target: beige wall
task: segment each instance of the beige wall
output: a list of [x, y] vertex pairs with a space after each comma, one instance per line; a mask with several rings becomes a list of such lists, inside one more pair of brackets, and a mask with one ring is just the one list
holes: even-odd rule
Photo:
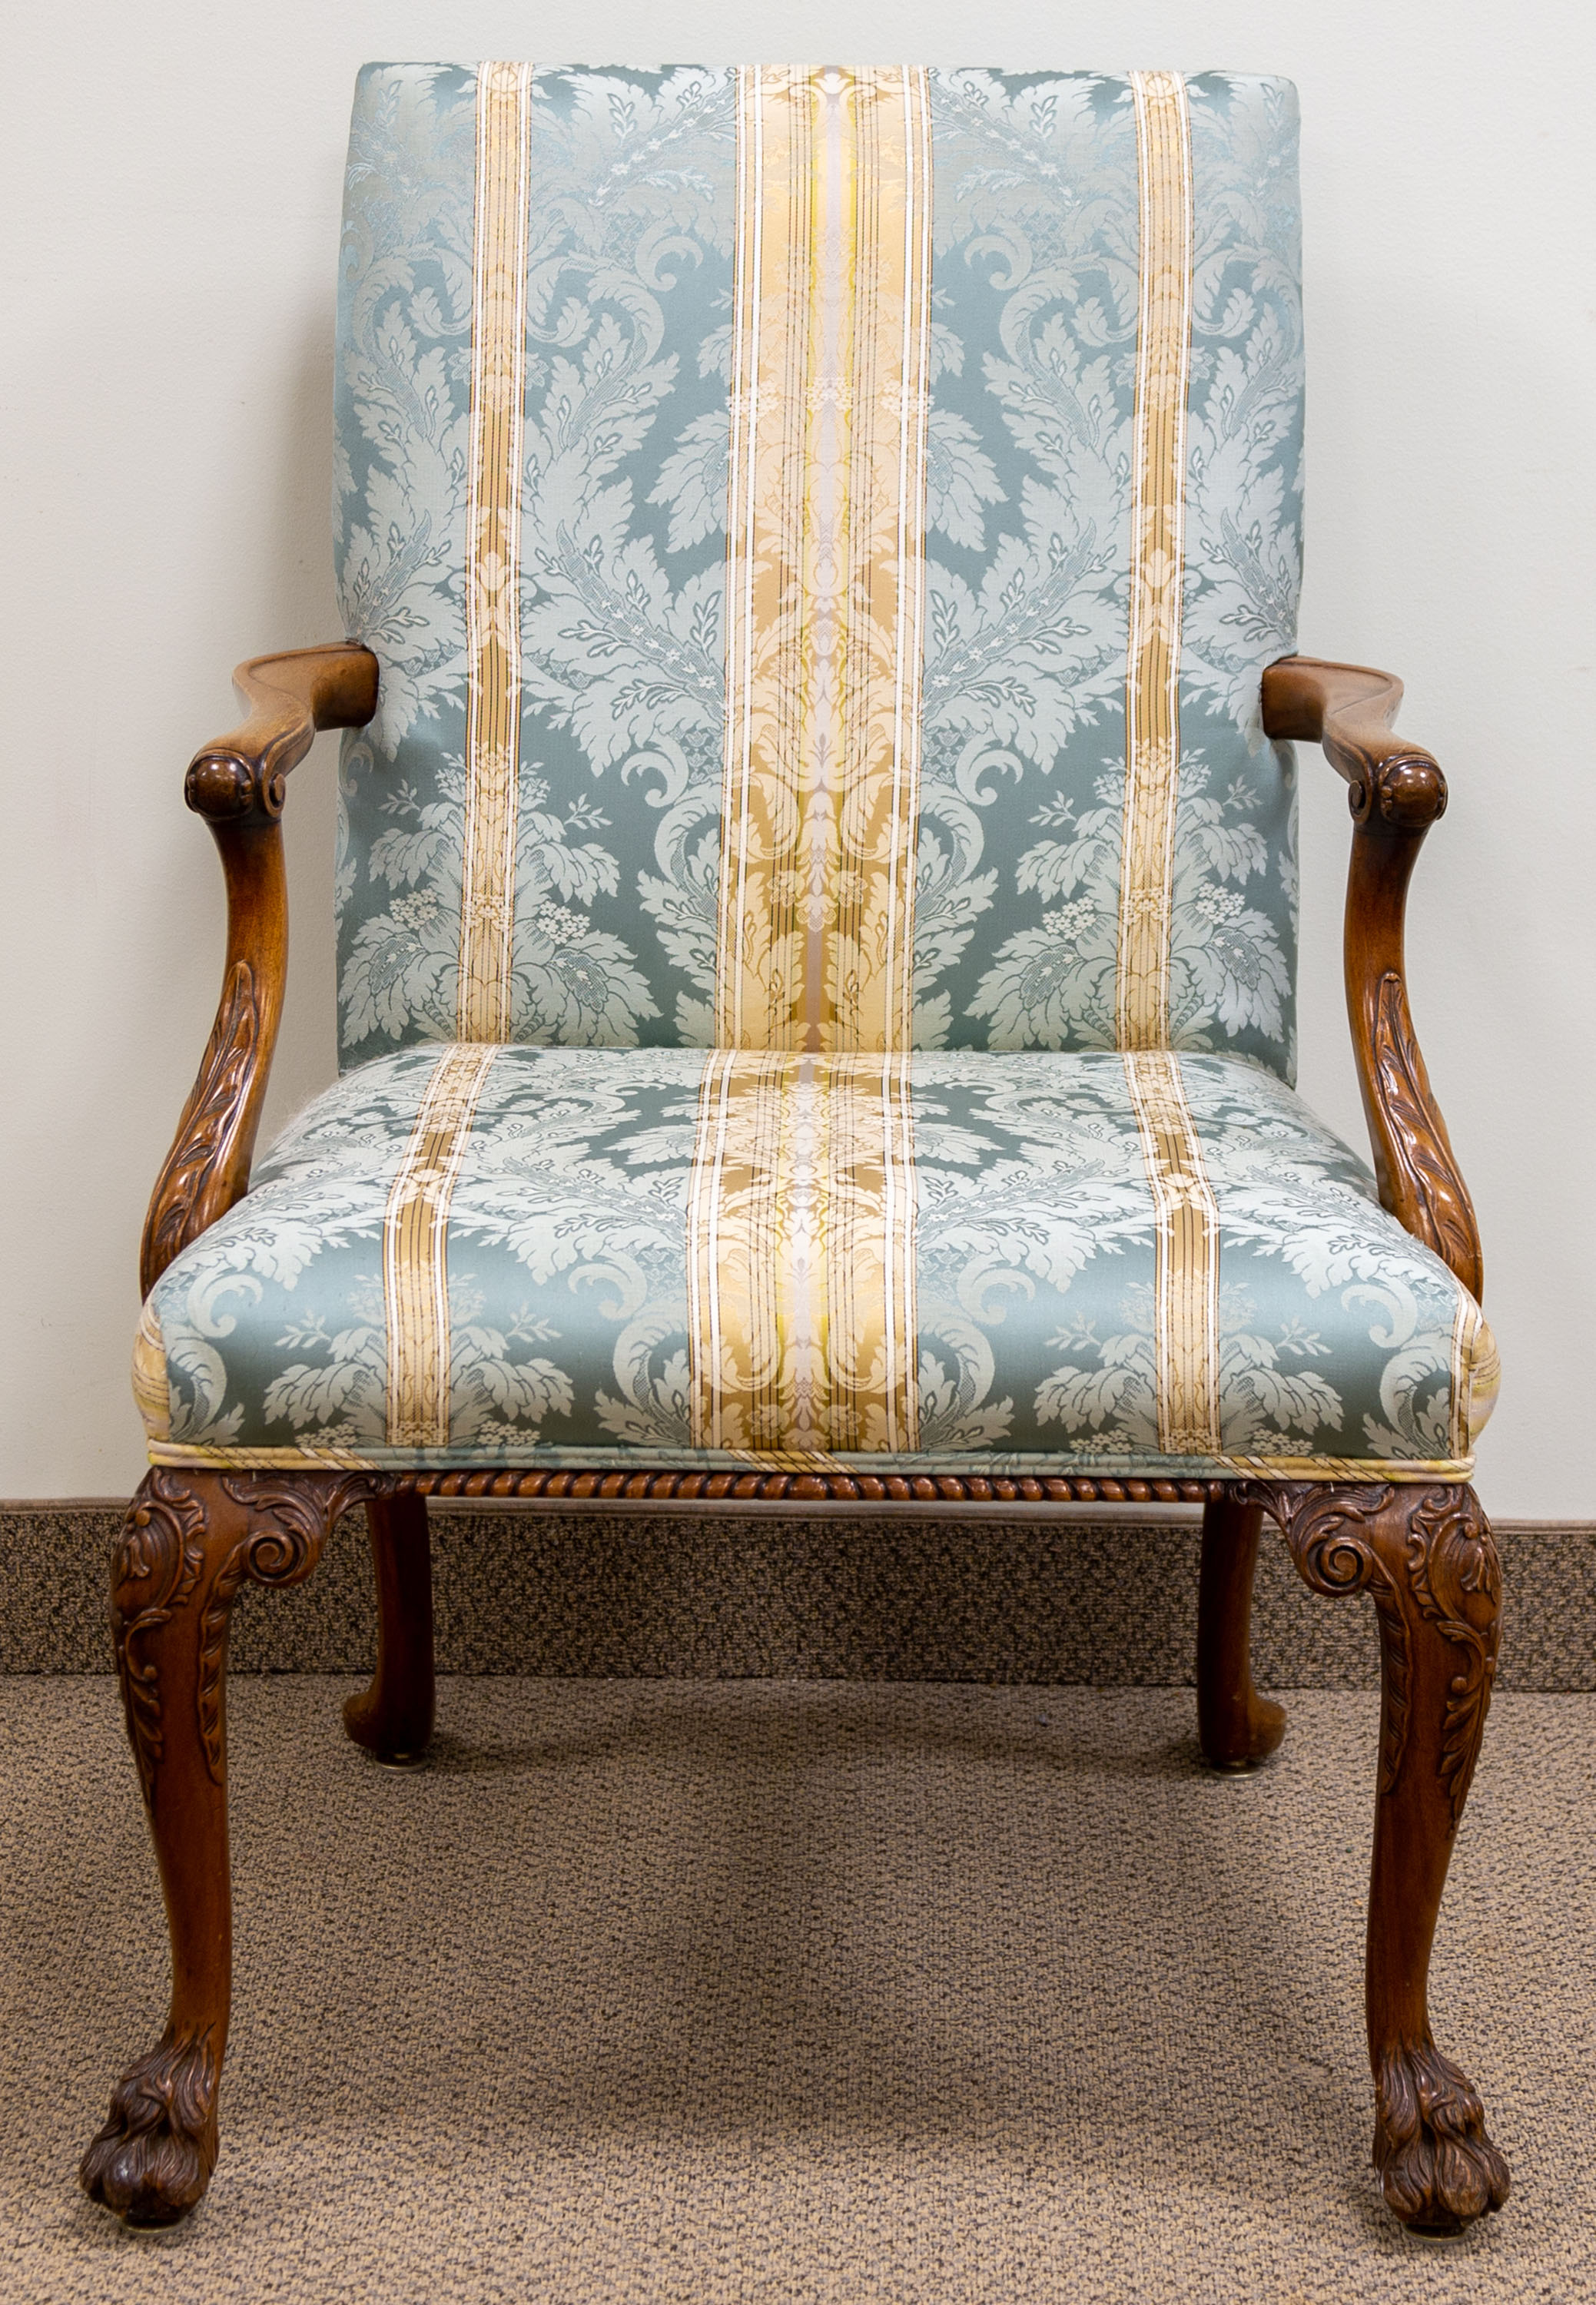
[[[335, 253], [349, 86], [363, 59], [541, 54], [605, 60], [790, 55], [1284, 71], [1302, 89], [1310, 375], [1306, 650], [1392, 665], [1409, 683], [1404, 727], [1440, 753], [1455, 796], [1421, 868], [1412, 931], [1413, 997], [1432, 1072], [1480, 1207], [1506, 1391], [1480, 1459], [1481, 1493], [1499, 1514], [1596, 1518], [1587, 1340], [1596, 1269], [1592, 1074], [1592, 225], [1590, 0], [1261, 5], [1261, 0], [1088, 0], [1045, 10], [1029, 1], [682, 1], [668, 13], [633, 0], [482, 0], [81, 1], [11, 11], [0, 213], [8, 220], [1, 450], [9, 497], [4, 555], [5, 1059], [0, 1194], [5, 1228], [0, 1493], [37, 1496], [124, 1490], [141, 1463], [126, 1375], [141, 1209], [207, 1032], [219, 965], [222, 904], [209, 838], [178, 797], [188, 753], [229, 721], [228, 667], [243, 654], [337, 634], [327, 540]], [[294, 779], [294, 963], [269, 1127], [332, 1076], [332, 739]], [[1341, 1008], [1337, 916], [1348, 833], [1342, 790], [1316, 756], [1304, 756], [1303, 1092], [1335, 1125], [1362, 1141]]]

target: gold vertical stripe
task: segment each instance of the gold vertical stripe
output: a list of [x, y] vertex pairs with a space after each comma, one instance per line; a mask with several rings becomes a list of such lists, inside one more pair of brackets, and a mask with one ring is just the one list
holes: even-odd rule
[[383, 1232], [383, 1279], [388, 1349], [387, 1440], [390, 1446], [443, 1447], [450, 1436], [450, 1340], [447, 1253], [449, 1205], [483, 1084], [498, 1052], [494, 1045], [452, 1045], [440, 1056], [431, 1076], [388, 1200]]
[[1204, 1167], [1199, 1137], [1187, 1102], [1178, 1059], [1167, 1050], [1126, 1051], [1122, 1059], [1157, 1224], [1155, 1322], [1158, 1442], [1165, 1454], [1215, 1456], [1221, 1452], [1218, 1393], [1219, 1350], [1219, 1221], [1216, 1204]]
[[1116, 1036], [1121, 1048], [1154, 1048], [1168, 1043], [1169, 975], [1175, 819], [1180, 758], [1179, 682], [1182, 600], [1186, 407], [1191, 336], [1192, 204], [1190, 123], [1184, 81], [1177, 74], [1132, 73], [1137, 132], [1139, 226], [1139, 299], [1132, 456], [1132, 498], [1126, 687], [1126, 770], [1122, 821], [1116, 995]]
[[822, 1056], [717, 1050], [704, 1060], [687, 1221], [692, 1430], [695, 1447], [801, 1457], [847, 1451], [911, 1451], [917, 1446], [912, 1108], [907, 1054]]
[[462, 1041], [503, 1041], [508, 1033], [512, 971], [521, 695], [520, 540], [531, 65], [486, 62], [479, 68], [476, 119], [469, 457], [465, 581], [467, 672], [465, 796], [457, 1026]]
[[810, 72], [753, 67], [739, 72], [730, 463], [725, 781], [717, 948], [716, 1038], [721, 1047], [817, 1051], [906, 1049], [911, 1041], [913, 912], [919, 765], [931, 208], [929, 91], [923, 69]]

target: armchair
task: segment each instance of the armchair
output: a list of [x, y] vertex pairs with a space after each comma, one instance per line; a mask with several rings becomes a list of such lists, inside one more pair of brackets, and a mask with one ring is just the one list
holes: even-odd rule
[[[210, 2181], [230, 1996], [224, 1687], [228, 1611], [243, 1584], [297, 1581], [346, 1507], [367, 1508], [380, 1605], [377, 1672], [345, 1722], [383, 1761], [420, 1760], [433, 1719], [427, 1496], [667, 1499], [689, 1512], [752, 1499], [1201, 1501], [1199, 1729], [1215, 1766], [1261, 1762], [1284, 1729], [1249, 1665], [1251, 1569], [1267, 1514], [1313, 1591], [1373, 1595], [1384, 1677], [1366, 1978], [1378, 2171], [1399, 2219], [1448, 2232], [1501, 2205], [1509, 2182], [1472, 2083], [1433, 2044], [1424, 1995], [1431, 1936], [1489, 1705], [1499, 1629], [1500, 1570], [1469, 1473], [1496, 1382], [1475, 1221], [1412, 1029], [1402, 953], [1406, 882], [1447, 787], [1431, 756], [1392, 734], [1396, 681], [1294, 655], [1301, 377], [1293, 91], [1277, 80], [743, 68], [602, 72], [494, 64], [367, 67], [355, 98], [339, 315], [337, 549], [348, 640], [243, 666], [248, 721], [195, 756], [184, 790], [222, 853], [230, 926], [218, 1019], [149, 1210], [134, 1380], [150, 1454], [113, 1568], [115, 1653], [172, 1931], [170, 2021], [121, 2082], [81, 2170], [90, 2194], [137, 2223], [182, 2216]], [[251, 1168], [285, 979], [285, 781], [320, 727], [344, 728], [338, 934], [343, 1076]], [[1345, 983], [1374, 1177], [1293, 1094], [1294, 740], [1319, 744], [1350, 788]]]

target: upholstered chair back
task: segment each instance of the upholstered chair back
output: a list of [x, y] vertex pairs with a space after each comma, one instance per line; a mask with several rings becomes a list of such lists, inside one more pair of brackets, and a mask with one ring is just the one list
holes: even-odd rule
[[899, 69], [680, 68], [652, 72], [500, 64], [368, 67], [352, 126], [339, 316], [337, 559], [346, 629], [381, 659], [379, 717], [346, 743], [338, 887], [341, 1043], [346, 1064], [423, 1040], [774, 1050], [1171, 1048], [1243, 1054], [1290, 1078], [1293, 1064], [1294, 838], [1292, 758], [1259, 729], [1260, 670], [1295, 645], [1302, 381], [1294, 92], [1279, 80]]

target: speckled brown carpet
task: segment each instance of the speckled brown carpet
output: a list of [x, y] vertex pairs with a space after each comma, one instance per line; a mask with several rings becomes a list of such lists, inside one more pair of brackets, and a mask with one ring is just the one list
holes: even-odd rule
[[[439, 1668], [448, 1672], [588, 1677], [800, 1678], [1160, 1686], [1189, 1683], [1194, 1659], [1199, 1516], [1193, 1510], [1073, 1508], [1005, 1516], [1001, 1510], [752, 1510], [700, 1517], [647, 1506], [574, 1511], [434, 1506], [431, 1510]], [[41, 1505], [0, 1501], [0, 1673], [108, 1671], [107, 1568], [123, 1508], [107, 1500]], [[1596, 1691], [1596, 1524], [1500, 1523], [1505, 1619], [1501, 1688]], [[368, 1670], [376, 1642], [372, 1578], [363, 1512], [341, 1519], [311, 1581], [286, 1593], [245, 1587], [234, 1617], [233, 1655], [239, 1671], [335, 1672]], [[1259, 1678], [1293, 1688], [1375, 1688], [1378, 1658], [1370, 1603], [1315, 1597], [1302, 1585], [1269, 1523], [1258, 1567], [1253, 1650]]]
[[1370, 2094], [1361, 2037], [1360, 1944], [1377, 1704], [1365, 1693], [1301, 1694], [1277, 1762], [1239, 1782], [1199, 1772], [1187, 1692], [829, 1683], [457, 1680], [444, 1684], [436, 1765], [411, 1776], [379, 1771], [338, 1734], [339, 1679], [238, 1679], [232, 1707], [239, 1995], [216, 2184], [195, 2219], [170, 2237], [131, 2238], [75, 2193], [73, 2167], [119, 2065], [158, 2027], [166, 1966], [158, 1898], [107, 1678], [3, 1682], [0, 2296], [19, 2305], [719, 2305], [877, 2300], [942, 2305], [1190, 2301], [1575, 2301], [1596, 2296], [1596, 1698], [1510, 1694], [1498, 1701], [1445, 1911], [1433, 1986], [1442, 2039], [1479, 2080], [1515, 2179], [1508, 2209], [1462, 2244], [1415, 2244], [1386, 2218], [1366, 2164]]

